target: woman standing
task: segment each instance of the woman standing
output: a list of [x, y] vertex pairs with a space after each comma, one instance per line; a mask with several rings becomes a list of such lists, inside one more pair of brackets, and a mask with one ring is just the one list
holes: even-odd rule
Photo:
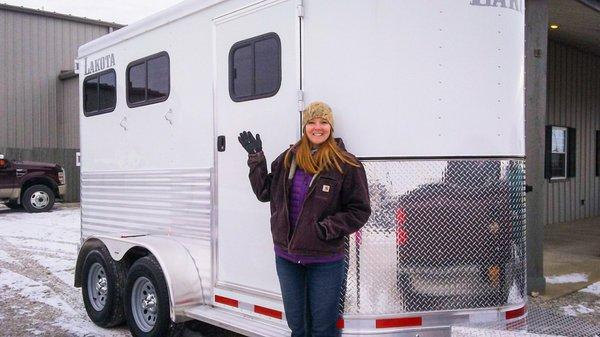
[[263, 202], [270, 202], [271, 218], [271, 229], [275, 251], [277, 272], [281, 288], [286, 317], [293, 337], [328, 337], [337, 336], [336, 323], [340, 313], [339, 306], [343, 286], [346, 280], [344, 247], [347, 235], [359, 230], [367, 221], [371, 211], [365, 170], [356, 158], [345, 150], [342, 140], [333, 138], [333, 115], [329, 106], [321, 102], [313, 102], [302, 112], [302, 137], [297, 143], [277, 157], [271, 165], [271, 174], [267, 170], [266, 159], [262, 151], [262, 142], [258, 133], [255, 138], [250, 132], [241, 132], [239, 141], [249, 154], [248, 163], [250, 170], [249, 176], [252, 188], [258, 199]]

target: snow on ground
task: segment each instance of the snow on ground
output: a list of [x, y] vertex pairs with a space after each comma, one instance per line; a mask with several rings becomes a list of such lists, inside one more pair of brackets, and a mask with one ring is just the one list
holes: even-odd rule
[[93, 324], [86, 315], [81, 296], [81, 290], [73, 286], [75, 262], [80, 235], [80, 209], [58, 205], [50, 213], [31, 214], [21, 211], [14, 211], [0, 206], [0, 295], [0, 336], [118, 336], [131, 336], [125, 326], [114, 329], [102, 329]]
[[581, 292], [590, 293], [595, 295], [600, 296], [600, 282], [595, 282], [597, 283], [592, 284], [585, 288], [579, 291]]
[[19, 264], [17, 260], [13, 259], [11, 255], [6, 252], [2, 250], [0, 250], [0, 261], [3, 261], [7, 263], [14, 264]]
[[31, 279], [22, 275], [0, 267], [0, 288], [6, 291], [12, 290], [20, 295], [33, 301], [42, 303], [64, 311], [68, 314], [75, 314], [75, 311], [64, 301], [54, 293], [51, 288], [42, 284], [42, 283]]
[[545, 278], [547, 283], [554, 284], [572, 283], [587, 282], [588, 280], [588, 276], [587, 274], [579, 273], [571, 273], [573, 274], [569, 274], [554, 276], [546, 276]]
[[587, 314], [595, 312], [595, 310], [587, 307], [587, 306], [582, 303], [583, 304], [574, 305], [562, 306], [561, 308], [567, 316], [577, 316], [580, 314]]

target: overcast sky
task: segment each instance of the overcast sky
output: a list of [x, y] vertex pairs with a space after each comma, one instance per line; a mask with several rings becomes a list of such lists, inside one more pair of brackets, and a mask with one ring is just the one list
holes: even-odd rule
[[0, 0], [0, 3], [25, 7], [66, 14], [122, 24], [129, 24], [133, 22], [183, 1], [184, 0], [67, 0]]

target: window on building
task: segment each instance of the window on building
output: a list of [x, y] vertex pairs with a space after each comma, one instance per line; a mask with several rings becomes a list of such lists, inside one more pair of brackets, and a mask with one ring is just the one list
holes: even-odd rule
[[83, 89], [83, 99], [84, 115], [87, 117], [110, 112], [114, 110], [116, 105], [116, 74], [113, 68], [110, 70], [89, 76], [84, 80]]
[[567, 152], [567, 128], [552, 127], [551, 154], [551, 178], [566, 178], [567, 170], [567, 162], [566, 158]]
[[279, 36], [275, 33], [270, 33], [255, 37], [235, 43], [230, 50], [229, 57], [229, 91], [231, 99], [236, 102], [239, 102], [274, 96], [279, 90], [281, 83], [281, 44]]
[[548, 179], [564, 179], [575, 176], [576, 160], [576, 130], [572, 128], [557, 126], [547, 126], [546, 131], [546, 168], [545, 177]]
[[127, 70], [127, 103], [129, 107], [134, 107], [156, 103], [164, 101], [168, 98], [170, 91], [170, 60], [167, 52], [163, 52], [135, 61], [129, 64]]

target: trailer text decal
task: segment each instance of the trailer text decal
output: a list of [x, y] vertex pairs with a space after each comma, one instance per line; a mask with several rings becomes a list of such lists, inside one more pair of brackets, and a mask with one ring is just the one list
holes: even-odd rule
[[523, 13], [523, 0], [471, 0], [469, 5], [477, 6], [500, 7], [504, 8], [508, 8]]
[[84, 63], [85, 75], [87, 75], [115, 66], [115, 59], [114, 54], [110, 54], [94, 60], [88, 63], [87, 56], [84, 60], [85, 64]]

